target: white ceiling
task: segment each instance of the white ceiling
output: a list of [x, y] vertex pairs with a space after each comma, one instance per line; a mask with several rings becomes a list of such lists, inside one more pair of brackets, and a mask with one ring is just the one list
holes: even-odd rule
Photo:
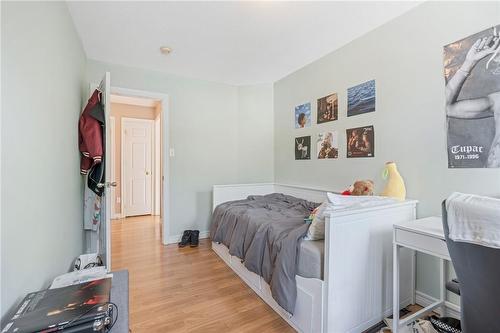
[[[248, 2], [143, 2], [139, 1], [127, 2], [104, 1], [96, 2], [74, 1], [68, 5], [88, 57], [95, 60], [160, 71], [181, 76], [239, 85], [273, 82], [306, 65], [416, 6], [421, 2], [404, 1], [386, 2], [380, 1], [358, 2], [354, 1], [332, 2], [268, 2], [264, 1]], [[161, 45], [172, 47], [173, 52], [166, 57], [158, 51]]]

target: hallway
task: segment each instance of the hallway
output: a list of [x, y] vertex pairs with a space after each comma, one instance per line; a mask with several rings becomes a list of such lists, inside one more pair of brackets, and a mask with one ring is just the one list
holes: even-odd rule
[[149, 332], [294, 332], [292, 328], [282, 319], [233, 273], [211, 249], [209, 239], [201, 240], [199, 248], [189, 248], [179, 249], [176, 244], [165, 246], [161, 244], [160, 219], [156, 216], [140, 216], [112, 221], [112, 270], [129, 269], [130, 279], [130, 325], [132, 333]]

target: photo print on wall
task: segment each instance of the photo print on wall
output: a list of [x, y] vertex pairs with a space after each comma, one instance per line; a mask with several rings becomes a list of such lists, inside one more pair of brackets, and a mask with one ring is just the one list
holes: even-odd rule
[[498, 25], [444, 46], [444, 64], [447, 134], [448, 168], [500, 168], [500, 25]]
[[334, 159], [338, 158], [338, 133], [335, 131], [331, 132], [327, 132], [319, 133], [317, 140], [317, 159]]
[[348, 101], [347, 114], [348, 117], [376, 111], [375, 110], [376, 97], [375, 80], [371, 80], [347, 89], [348, 98], [347, 96]]
[[317, 100], [317, 124], [325, 123], [328, 122], [333, 121], [338, 119], [338, 97], [336, 93], [333, 93], [329, 95], [321, 98]]
[[304, 137], [299, 137], [295, 138], [295, 160], [309, 160], [311, 157], [311, 136], [302, 136]]
[[310, 127], [311, 125], [311, 103], [309, 102], [295, 107], [295, 128], [301, 128]]
[[374, 126], [363, 126], [365, 127], [352, 128], [346, 130], [347, 146], [347, 158], [368, 157], [374, 157]]

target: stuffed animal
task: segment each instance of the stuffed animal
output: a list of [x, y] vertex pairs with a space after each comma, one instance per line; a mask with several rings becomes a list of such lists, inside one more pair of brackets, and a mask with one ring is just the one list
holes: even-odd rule
[[350, 195], [361, 196], [366, 195], [364, 196], [369, 196], [373, 195], [374, 185], [373, 181], [369, 180], [359, 180], [354, 183], [351, 187], [343, 192], [342, 191], [342, 195]]

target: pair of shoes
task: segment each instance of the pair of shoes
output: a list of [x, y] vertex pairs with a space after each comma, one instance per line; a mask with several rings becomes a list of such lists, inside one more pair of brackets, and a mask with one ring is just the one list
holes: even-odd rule
[[454, 318], [448, 317], [442, 317], [440, 318], [434, 315], [429, 318], [429, 319], [433, 327], [437, 332], [444, 333], [460, 333], [462, 332], [461, 328], [461, 324], [460, 320]]
[[199, 230], [185, 230], [182, 235], [181, 240], [178, 244], [179, 247], [184, 247], [189, 243], [191, 248], [192, 247], [197, 247], [199, 244]]
[[[432, 324], [426, 320], [418, 319], [414, 321], [403, 326], [399, 328], [399, 332], [404, 333], [438, 333], [432, 326]], [[393, 327], [393, 318], [384, 318], [384, 323], [388, 326], [383, 328], [379, 333], [384, 333], [391, 332]]]

